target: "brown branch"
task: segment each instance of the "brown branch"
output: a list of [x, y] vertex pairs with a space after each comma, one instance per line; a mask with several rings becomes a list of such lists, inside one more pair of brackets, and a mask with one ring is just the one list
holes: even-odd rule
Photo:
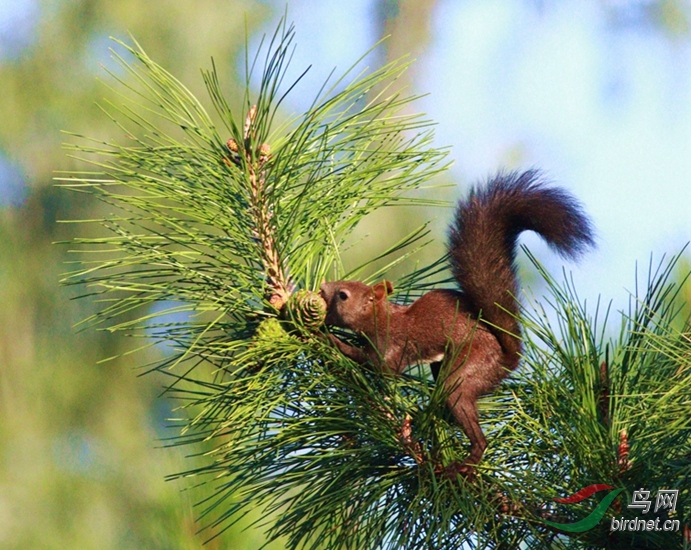
[[620, 443], [618, 447], [617, 454], [617, 464], [619, 468], [619, 473], [621, 474], [625, 472], [631, 468], [631, 464], [629, 460], [630, 445], [629, 444], [627, 431], [623, 428], [620, 432]]
[[609, 413], [610, 401], [608, 367], [608, 362], [606, 360], [601, 363], [600, 368], [601, 393], [598, 405], [601, 415], [601, 417], [605, 426], [609, 427], [610, 423]]
[[401, 441], [411, 457], [412, 457], [419, 466], [424, 462], [421, 446], [419, 441], [413, 439], [412, 434], [412, 417], [407, 413], [399, 433]]
[[267, 292], [267, 298], [269, 302], [275, 309], [280, 310], [287, 301], [290, 295], [290, 286], [287, 280], [279, 254], [275, 234], [275, 227], [273, 223], [273, 212], [270, 205], [266, 199], [266, 163], [271, 157], [269, 144], [263, 143], [253, 155], [252, 144], [255, 138], [254, 127], [257, 110], [256, 104], [250, 108], [245, 120], [242, 152], [237, 141], [231, 137], [226, 144], [230, 152], [230, 159], [223, 159], [227, 164], [231, 162], [237, 165], [242, 164], [241, 154], [249, 176], [250, 198], [250, 213], [255, 222], [254, 237], [261, 243], [262, 261], [268, 287]]
[[[610, 384], [608, 369], [608, 356], [600, 365], [600, 372], [601, 392], [598, 404], [602, 420], [607, 428], [611, 428], [611, 421], [609, 415], [609, 410], [611, 405]], [[617, 450], [617, 462], [618, 472], [620, 475], [629, 470], [631, 466], [629, 459], [630, 446], [628, 440], [628, 435], [626, 429], [622, 429], [619, 434], [619, 444]]]

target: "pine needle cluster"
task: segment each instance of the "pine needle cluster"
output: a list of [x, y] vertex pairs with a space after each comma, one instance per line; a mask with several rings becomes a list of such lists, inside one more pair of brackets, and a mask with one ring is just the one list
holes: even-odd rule
[[[624, 319], [619, 339], [611, 342], [579, 303], [572, 286], [561, 287], [546, 276], [558, 325], [553, 327], [541, 304], [526, 313], [525, 367], [479, 406], [490, 446], [474, 483], [444, 475], [445, 466], [466, 456], [464, 436], [448, 415], [440, 386], [435, 386], [425, 365], [412, 368], [400, 378], [354, 365], [329, 344], [310, 295], [324, 279], [355, 277], [373, 260], [390, 259], [372, 279], [404, 259], [425, 234], [424, 226], [350, 273], [344, 273], [339, 253], [351, 232], [366, 215], [383, 206], [431, 203], [410, 194], [446, 167], [445, 151], [432, 147], [431, 122], [407, 112], [411, 98], [387, 91], [406, 66], [400, 61], [357, 74], [353, 70], [324, 86], [306, 113], [286, 119], [281, 106], [296, 84], [284, 82], [294, 39], [293, 29], [283, 23], [252, 60], [248, 58], [244, 101], [236, 110], [227, 103], [215, 67], [203, 73], [212, 114], [186, 88], [135, 45], [131, 63], [119, 58], [125, 76], [117, 77], [122, 102], [104, 104], [104, 112], [123, 130], [123, 143], [99, 143], [81, 136], [69, 148], [94, 171], [64, 174], [61, 186], [93, 195], [113, 209], [108, 217], [80, 222], [95, 225], [100, 236], [73, 239], [78, 264], [63, 283], [80, 286], [101, 308], [84, 324], [139, 339], [143, 347], [166, 346], [165, 356], [142, 368], [164, 373], [170, 381], [166, 392], [180, 402], [179, 434], [170, 444], [188, 446], [201, 456], [202, 465], [173, 476], [192, 476], [206, 484], [208, 497], [197, 506], [212, 538], [254, 507], [265, 510], [268, 539], [284, 538], [289, 548], [480, 548], [617, 547], [625, 535], [610, 535], [606, 523], [590, 532], [570, 537], [543, 520], [569, 522], [587, 507], [561, 508], [552, 501], [593, 482], [632, 488], [641, 486], [679, 488], [679, 502], [688, 502], [690, 466], [691, 343], [689, 333], [672, 330], [672, 297], [666, 269], [650, 278], [648, 289]], [[404, 301], [428, 287], [445, 266], [442, 260], [399, 280], [397, 299]], [[681, 533], [634, 539], [652, 545], [677, 543]], [[680, 505], [676, 516], [689, 525], [688, 509]], [[261, 74], [258, 91], [251, 84], [254, 73]], [[284, 315], [291, 303], [295, 314]]]

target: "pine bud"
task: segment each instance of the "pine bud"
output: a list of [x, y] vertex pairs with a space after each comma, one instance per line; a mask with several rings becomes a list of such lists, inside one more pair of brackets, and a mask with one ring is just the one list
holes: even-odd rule
[[229, 149], [232, 153], [236, 153], [239, 151], [239, 147], [237, 141], [233, 138], [229, 138], [226, 144]]

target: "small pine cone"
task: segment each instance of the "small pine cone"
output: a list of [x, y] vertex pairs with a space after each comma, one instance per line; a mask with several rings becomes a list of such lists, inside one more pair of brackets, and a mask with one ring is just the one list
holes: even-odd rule
[[264, 369], [267, 365], [276, 364], [272, 359], [272, 353], [278, 345], [284, 344], [293, 339], [286, 331], [277, 317], [268, 317], [260, 322], [252, 339], [248, 348], [244, 366], [249, 373], [254, 374]]
[[297, 324], [301, 325], [311, 331], [315, 330], [323, 325], [326, 315], [326, 303], [320, 295], [314, 292], [306, 290], [300, 290], [291, 296], [286, 305], [286, 309], [287, 317]]
[[233, 153], [238, 153], [239, 149], [239, 147], [237, 141], [233, 138], [228, 139], [228, 140], [226, 144], [229, 150]]
[[223, 158], [224, 163], [230, 167], [234, 165], [239, 165], [240, 159], [239, 150], [239, 146], [237, 142], [234, 138], [230, 138], [226, 143], [229, 152], [228, 156]]
[[285, 338], [288, 335], [277, 318], [273, 317], [269, 317], [261, 322], [257, 328], [255, 335], [255, 341], [271, 341]]
[[270, 157], [271, 149], [270, 145], [268, 143], [264, 143], [260, 146], [259, 151], [259, 156], [261, 160], [265, 160], [269, 158]]

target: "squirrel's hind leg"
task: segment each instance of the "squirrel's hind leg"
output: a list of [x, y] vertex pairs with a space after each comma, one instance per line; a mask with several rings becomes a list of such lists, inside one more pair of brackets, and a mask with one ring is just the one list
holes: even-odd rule
[[460, 464], [451, 465], [452, 471], [472, 479], [474, 472], [474, 466], [480, 462], [487, 446], [487, 442], [479, 423], [477, 401], [480, 396], [491, 392], [508, 373], [502, 362], [503, 352], [494, 336], [484, 334], [474, 341], [469, 354], [465, 357], [459, 357], [444, 383], [448, 392], [447, 404], [454, 417], [470, 441], [470, 451], [468, 457]]

